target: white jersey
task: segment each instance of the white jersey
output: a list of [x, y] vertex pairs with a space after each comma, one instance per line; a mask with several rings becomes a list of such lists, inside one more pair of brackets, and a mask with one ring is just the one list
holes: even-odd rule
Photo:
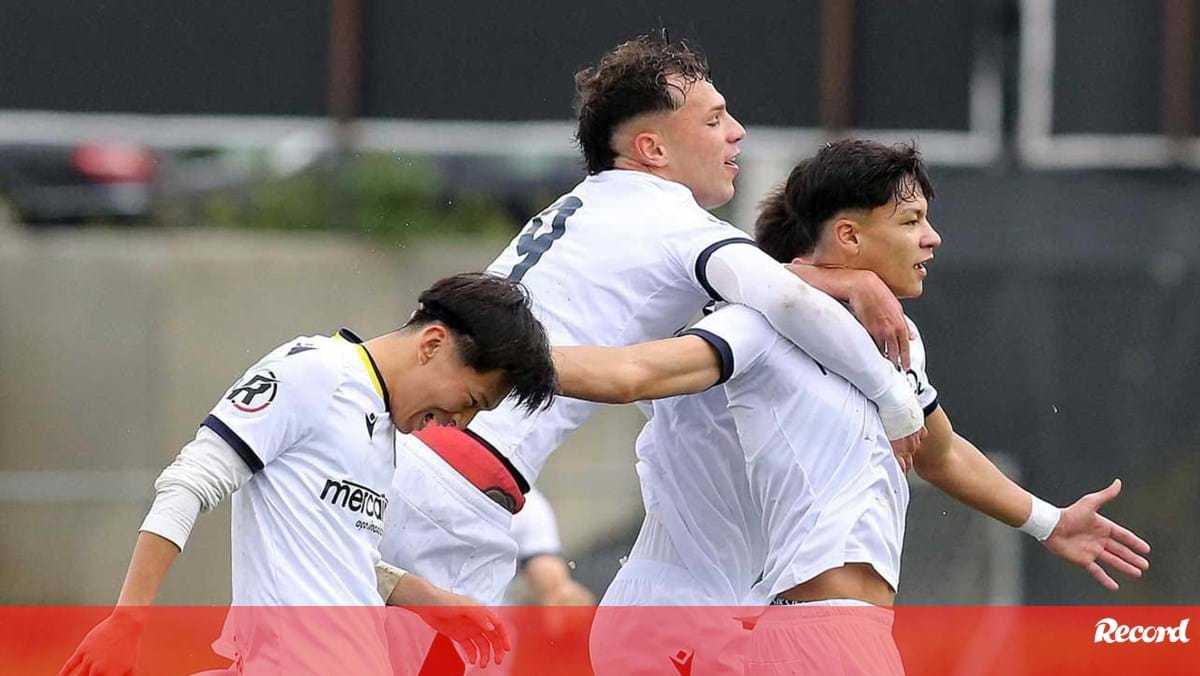
[[522, 510], [512, 518], [511, 533], [518, 549], [518, 560], [520, 565], [535, 557], [543, 555], [561, 555], [561, 543], [556, 518], [551, 504], [539, 490], [533, 488], [526, 495], [526, 501]]
[[[488, 271], [521, 281], [528, 287], [538, 316], [545, 325], [552, 345], [627, 345], [666, 337], [687, 324], [715, 294], [706, 280], [706, 262], [713, 252], [729, 243], [753, 243], [744, 232], [712, 216], [697, 204], [690, 190], [683, 185], [637, 171], [610, 170], [589, 177], [530, 222], [489, 267]], [[533, 484], [549, 456], [568, 434], [583, 423], [600, 405], [558, 396], [549, 409], [531, 415], [507, 400], [495, 411], [479, 413], [469, 427], [509, 459], [528, 482]]]
[[388, 501], [385, 494], [395, 467], [394, 436], [383, 381], [360, 340], [344, 329], [334, 338], [319, 336], [291, 340], [254, 364], [217, 404], [202, 424], [220, 436], [246, 463], [254, 475], [234, 494], [232, 512], [232, 599], [234, 606], [382, 606], [374, 570]]
[[[869, 563], [894, 588], [898, 588], [905, 513], [909, 498], [909, 487], [890, 446], [875, 406], [846, 380], [832, 373], [781, 336], [758, 313], [743, 306], [728, 306], [695, 324], [724, 357], [724, 371], [733, 374], [725, 386], [745, 457], [751, 492], [761, 512], [768, 546], [762, 581], [756, 587], [757, 600], [764, 601], [824, 571], [852, 562]], [[910, 324], [913, 335], [909, 379], [927, 415], [935, 409], [937, 394], [925, 375], [925, 352], [916, 327]]]
[[[664, 562], [685, 567], [700, 588], [678, 598], [703, 599], [710, 605], [740, 605], [762, 570], [764, 551], [760, 514], [751, 499], [744, 458], [723, 387], [715, 387], [701, 394], [653, 401], [653, 415], [636, 440], [637, 468], [648, 520], [656, 520], [667, 533], [673, 551], [664, 556], [655, 552], [653, 543], [640, 541], [644, 546], [635, 545], [629, 559], [631, 563], [644, 556], [652, 560], [675, 558]], [[636, 599], [621, 598], [623, 604], [636, 604]]]
[[[720, 385], [699, 394], [652, 401], [652, 416], [637, 439], [637, 468], [646, 514], [630, 554], [607, 589], [592, 625], [590, 648], [593, 670], [598, 676], [669, 673], [668, 662], [680, 666], [680, 658], [688, 659], [693, 674], [742, 674], [742, 659], [750, 633], [738, 622], [724, 621], [704, 606], [736, 607], [751, 603], [750, 592], [762, 569], [764, 550], [761, 517], [750, 496], [744, 458], [724, 390]], [[668, 623], [657, 608], [674, 607]]]

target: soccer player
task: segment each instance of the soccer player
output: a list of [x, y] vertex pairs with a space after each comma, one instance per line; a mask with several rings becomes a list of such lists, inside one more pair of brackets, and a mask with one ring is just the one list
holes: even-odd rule
[[[867, 332], [835, 300], [809, 286], [757, 249], [743, 232], [707, 212], [733, 198], [740, 140], [746, 135], [712, 82], [706, 60], [689, 48], [645, 36], [618, 46], [576, 75], [578, 136], [589, 176], [532, 220], [487, 269], [525, 283], [554, 344], [624, 345], [669, 336], [713, 300], [739, 302], [762, 312], [773, 327], [861, 389], [878, 407], [888, 435], [903, 453], [914, 447], [923, 424], [920, 408], [904, 378], [878, 354]], [[398, 440], [398, 452], [423, 471], [396, 473], [388, 513], [407, 526], [385, 534], [385, 554], [397, 554], [396, 564], [452, 591], [496, 603], [515, 572], [517, 554], [508, 525], [546, 461], [565, 436], [588, 419], [598, 405], [559, 398], [549, 409], [533, 415], [508, 404], [477, 417], [452, 448], [420, 434]], [[893, 360], [905, 361], [909, 334], [897, 301], [873, 274], [856, 271], [827, 271], [807, 270], [815, 282], [849, 300]]]
[[536, 603], [545, 606], [595, 606], [595, 597], [588, 589], [573, 579], [570, 567], [561, 552], [561, 543], [557, 522], [552, 505], [540, 491], [533, 487], [526, 496], [525, 506], [512, 520], [511, 532], [518, 549], [518, 565], [530, 593]]
[[[589, 590], [572, 578], [570, 567], [562, 555], [558, 527], [552, 506], [542, 493], [534, 487], [527, 495], [524, 508], [512, 518], [511, 531], [518, 553], [518, 566], [534, 603], [543, 606], [594, 606], [595, 598]], [[390, 655], [397, 675], [415, 673], [414, 668], [456, 670], [461, 662], [456, 650], [443, 641], [440, 645], [433, 642], [436, 636], [432, 623], [410, 615], [393, 613], [388, 616], [387, 629]], [[579, 621], [592, 619], [587, 614], [549, 610], [539, 615], [551, 639], [560, 638], [576, 628]], [[425, 430], [437, 436], [441, 447], [454, 444], [462, 438], [446, 437], [450, 430], [430, 426]], [[506, 636], [511, 643], [520, 641], [522, 622], [510, 623]], [[514, 673], [515, 663], [510, 660], [504, 664], [502, 670], [492, 667], [487, 673]], [[514, 602], [511, 585], [501, 602], [507, 604]], [[531, 614], [518, 614], [518, 620], [531, 619]], [[513, 624], [517, 625], [517, 635], [512, 632]]]
[[[903, 673], [890, 631], [892, 605], [897, 587], [908, 489], [903, 470], [893, 456], [874, 407], [852, 385], [778, 335], [760, 315], [742, 306], [728, 306], [696, 323], [689, 336], [621, 349], [566, 348], [556, 362], [565, 394], [612, 401], [697, 391], [723, 381], [747, 467], [751, 495], [762, 516], [768, 554], [756, 596], [773, 605], [805, 604], [806, 615], [767, 612], [758, 622], [746, 660], [746, 674], [828, 673], [834, 664], [840, 673], [863, 674]], [[781, 262], [804, 256], [812, 264], [873, 270], [902, 299], [921, 295], [928, 264], [941, 240], [927, 218], [933, 188], [915, 148], [849, 140], [831, 144], [793, 170], [785, 186], [766, 200], [755, 228], [759, 246]], [[1053, 553], [1082, 567], [1108, 590], [1119, 588], [1105, 568], [1138, 578], [1148, 566], [1149, 544], [1097, 512], [1120, 492], [1120, 481], [1061, 510], [1032, 495], [1003, 475], [975, 446], [954, 431], [925, 372], [925, 350], [913, 325], [912, 365], [907, 374], [923, 406], [929, 433], [915, 456], [915, 469], [924, 479], [973, 508], [1037, 537]]]
[[751, 498], [745, 463], [724, 389], [716, 386], [698, 394], [651, 401], [652, 415], [636, 440], [637, 470], [646, 513], [632, 550], [608, 587], [596, 613], [590, 638], [593, 670], [599, 676], [662, 672], [667, 663], [691, 664], [692, 674], [740, 673], [741, 647], [749, 635], [732, 608], [748, 603], [747, 596], [763, 567], [765, 544], [760, 525], [761, 515]]
[[239, 669], [263, 668], [282, 673], [322, 673], [315, 665], [336, 665], [347, 673], [390, 673], [380, 614], [359, 612], [285, 613], [271, 608], [303, 606], [380, 606], [385, 602], [414, 606], [456, 606], [424, 611], [431, 624], [463, 641], [472, 660], [508, 650], [502, 626], [485, 608], [461, 607], [470, 602], [380, 562], [379, 543], [390, 502], [386, 492], [397, 463], [394, 436], [419, 430], [430, 422], [464, 427], [478, 411], [494, 408], [508, 396], [524, 410], [536, 410], [550, 400], [557, 385], [546, 336], [520, 283], [474, 272], [443, 279], [419, 295], [417, 310], [401, 329], [365, 342], [344, 328], [332, 337], [302, 337], [287, 342], [253, 365], [218, 402], [197, 433], [155, 483], [156, 497], [140, 531], [115, 612], [90, 632], [61, 672], [65, 674], [128, 673], [135, 661], [143, 622], [165, 575], [185, 544], [197, 516], [233, 494], [232, 533], [233, 631]]

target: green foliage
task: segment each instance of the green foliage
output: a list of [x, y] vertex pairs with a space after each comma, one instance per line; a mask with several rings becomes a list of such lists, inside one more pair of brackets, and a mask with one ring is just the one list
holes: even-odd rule
[[357, 232], [391, 241], [436, 237], [508, 237], [519, 227], [499, 204], [485, 195], [454, 193], [443, 183], [429, 162], [419, 159], [360, 152], [338, 164], [328, 163], [293, 175], [277, 178], [264, 175], [244, 186], [204, 196], [197, 215], [199, 222], [238, 228], [285, 230], [333, 230]]

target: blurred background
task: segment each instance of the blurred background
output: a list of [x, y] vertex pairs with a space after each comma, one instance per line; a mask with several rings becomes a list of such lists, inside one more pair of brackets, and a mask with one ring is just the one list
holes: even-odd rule
[[[366, 336], [387, 332], [407, 317], [417, 292], [442, 275], [485, 267], [527, 219], [584, 175], [572, 139], [573, 72], [622, 40], [662, 27], [703, 47], [732, 112], [747, 126], [737, 198], [718, 214], [746, 228], [760, 196], [826, 140], [849, 134], [918, 144], [932, 166], [938, 194], [930, 216], [945, 239], [923, 298], [908, 305], [930, 349], [929, 372], [957, 426], [1040, 496], [1064, 505], [1121, 477], [1126, 490], [1107, 511], [1154, 545], [1150, 575], [1111, 595], [1030, 540], [933, 493], [915, 477], [900, 601], [909, 604], [1200, 604], [1200, 355], [1200, 172], [1200, 9], [1198, 0], [804, 0], [730, 3], [707, 0], [482, 3], [362, 0], [159, 3], [142, 0], [0, 1], [0, 604], [108, 604], [114, 602], [154, 481], [227, 386], [263, 353], [297, 334], [331, 333], [343, 324]], [[613, 407], [589, 423], [556, 455], [539, 483], [557, 509], [567, 555], [580, 579], [600, 595], [628, 551], [642, 516], [631, 443], [642, 420], [635, 409]], [[202, 519], [160, 598], [164, 604], [221, 604], [229, 597], [228, 507]]]

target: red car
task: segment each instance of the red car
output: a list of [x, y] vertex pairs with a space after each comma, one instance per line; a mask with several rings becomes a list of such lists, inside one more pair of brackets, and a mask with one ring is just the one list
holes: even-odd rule
[[136, 144], [109, 142], [94, 142], [77, 144], [29, 143], [0, 145], [0, 203], [6, 203], [12, 219], [31, 224], [74, 223], [96, 220], [131, 222], [146, 220], [150, 216], [155, 183], [160, 174], [159, 159], [151, 150]]

